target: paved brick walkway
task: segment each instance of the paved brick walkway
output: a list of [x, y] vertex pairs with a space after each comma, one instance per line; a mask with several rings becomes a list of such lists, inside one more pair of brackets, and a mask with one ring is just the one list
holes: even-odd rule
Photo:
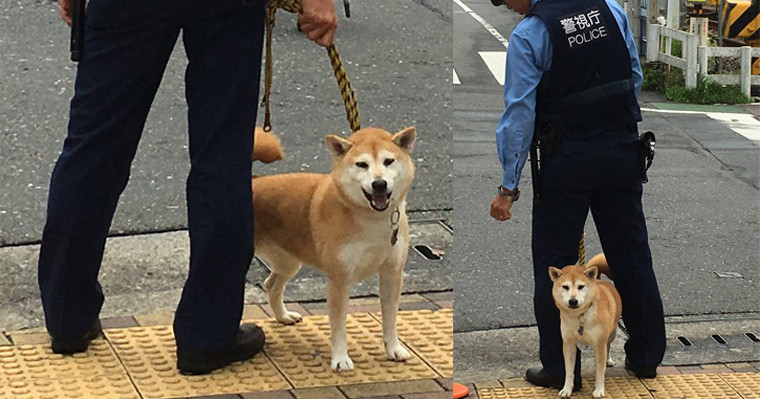
[[40, 328], [0, 333], [0, 399], [95, 398], [131, 398], [138, 399], [161, 398], [352, 399], [362, 398], [413, 399], [451, 398], [453, 363], [453, 298], [450, 292], [402, 295], [398, 324], [401, 340], [412, 352], [413, 358], [401, 364], [387, 360], [383, 348], [379, 301], [375, 298], [357, 298], [350, 301], [348, 325], [349, 349], [356, 369], [336, 374], [329, 369], [329, 325], [324, 302], [290, 303], [288, 308], [301, 312], [305, 319], [296, 326], [285, 326], [273, 321], [270, 306], [246, 305], [243, 322], [255, 321], [263, 327], [268, 338], [264, 352], [250, 361], [237, 363], [206, 376], [183, 376], [177, 373], [174, 342], [171, 326], [173, 314], [162, 313], [103, 319], [104, 335], [93, 342], [87, 353], [65, 357], [51, 353], [48, 334]]

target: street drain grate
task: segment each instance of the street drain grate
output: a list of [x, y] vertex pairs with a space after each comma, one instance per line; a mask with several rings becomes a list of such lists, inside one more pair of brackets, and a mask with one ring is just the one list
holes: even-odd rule
[[752, 333], [745, 333], [744, 335], [752, 341], [755, 342], [760, 342], [760, 339], [756, 334]]
[[677, 339], [683, 345], [687, 347], [689, 347], [693, 346], [693, 343], [687, 338], [683, 336], [678, 336]]
[[442, 259], [442, 255], [439, 250], [438, 252], [429, 246], [425, 245], [414, 245], [412, 248], [423, 257], [428, 260], [436, 261]]
[[743, 279], [743, 275], [737, 272], [719, 271], [714, 271], [715, 274], [720, 278], [734, 278]]
[[727, 344], [727, 342], [721, 335], [717, 334], [712, 334], [711, 337], [713, 340], [719, 344]]

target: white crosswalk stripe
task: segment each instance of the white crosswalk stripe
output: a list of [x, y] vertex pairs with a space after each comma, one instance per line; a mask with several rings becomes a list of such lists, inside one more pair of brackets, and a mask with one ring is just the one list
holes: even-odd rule
[[[478, 54], [487, 70], [499, 85], [503, 86], [505, 79], [506, 55], [506, 51], [479, 51]], [[461, 85], [463, 84], [455, 69], [453, 69], [453, 85]], [[482, 73], [486, 74], [485, 69]], [[466, 80], [464, 84], [468, 83]]]
[[500, 85], [504, 85], [505, 78], [506, 56], [506, 51], [482, 51], [478, 53], [488, 68], [491, 73]]
[[752, 114], [734, 113], [708, 112], [694, 111], [666, 110], [648, 108], [641, 108], [641, 110], [646, 112], [669, 113], [694, 114], [703, 114], [714, 120], [724, 123], [728, 128], [737, 133], [750, 140], [760, 143], [760, 123]]

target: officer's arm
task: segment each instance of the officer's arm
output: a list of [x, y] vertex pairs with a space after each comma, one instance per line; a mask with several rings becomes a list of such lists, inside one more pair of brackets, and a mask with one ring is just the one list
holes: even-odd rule
[[[630, 29], [627, 30], [626, 41], [630, 55], [632, 70], [632, 75], [635, 87], [635, 91], [637, 99], [639, 97], [643, 81], [643, 75], [641, 67], [637, 49], [634, 42]], [[627, 28], [627, 22], [625, 27]]]
[[521, 173], [527, 159], [533, 133], [535, 114], [536, 90], [544, 70], [549, 69], [551, 49], [548, 32], [542, 22], [534, 17], [527, 17], [513, 33], [510, 39], [506, 62], [504, 95], [505, 110], [501, 117], [496, 133], [498, 153], [503, 169], [502, 186], [511, 190], [517, 187]]

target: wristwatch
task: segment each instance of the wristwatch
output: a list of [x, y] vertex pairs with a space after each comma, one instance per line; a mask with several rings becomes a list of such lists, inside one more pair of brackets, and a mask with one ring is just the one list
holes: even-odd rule
[[518, 200], [520, 196], [520, 192], [518, 188], [513, 189], [515, 190], [510, 190], [500, 185], [498, 188], [498, 194], [503, 198], [511, 202], [514, 202]]

